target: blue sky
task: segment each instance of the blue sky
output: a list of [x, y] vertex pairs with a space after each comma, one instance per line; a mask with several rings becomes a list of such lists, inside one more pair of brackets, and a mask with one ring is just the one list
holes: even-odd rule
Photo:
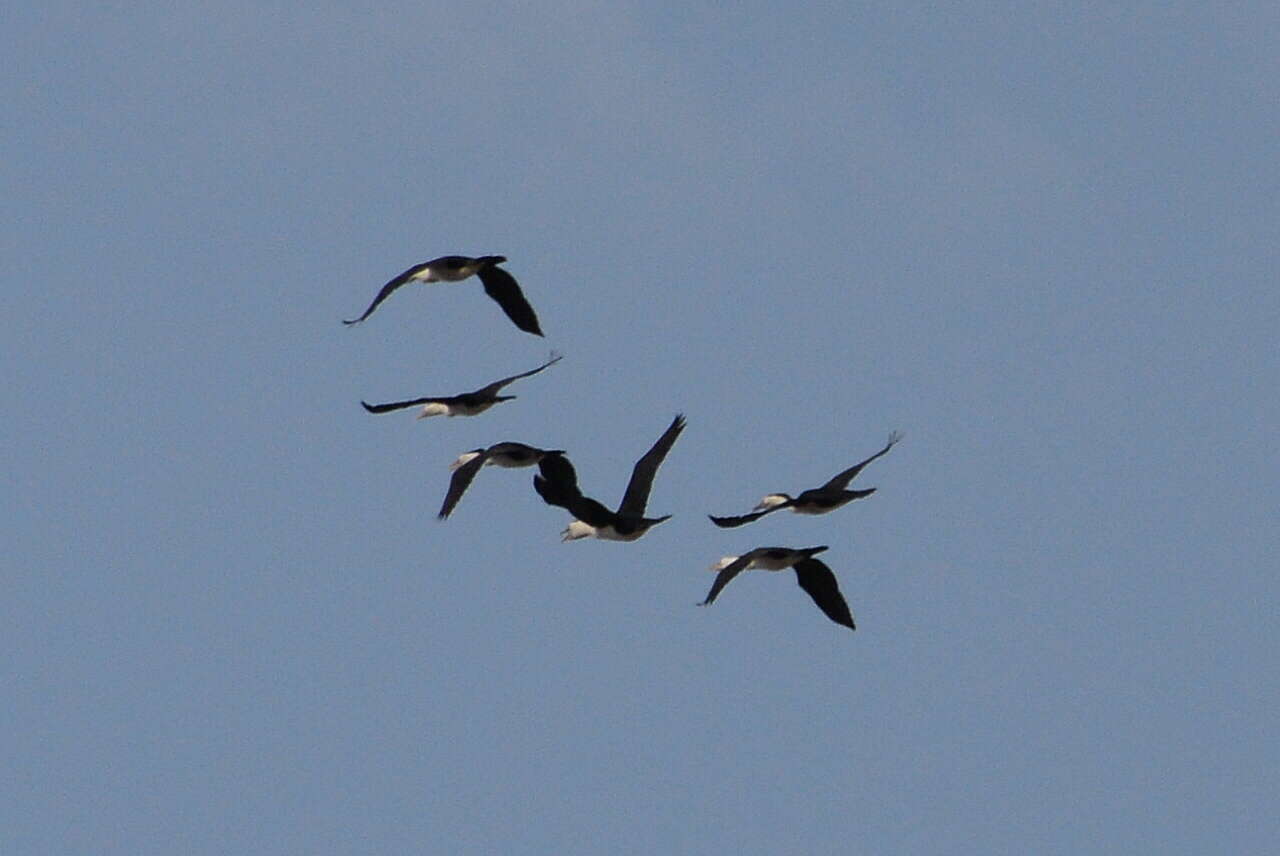
[[[1278, 12], [1268, 4], [736, 4], [579, 3], [99, 6], [53, 3], [11, 12], [5, 34], [1, 353], [11, 407], [0, 423], [5, 470], [3, 651], [5, 853], [804, 852], [1006, 853], [1259, 852], [1277, 839], [1276, 585], [1277, 259]], [[679, 411], [690, 423], [656, 480], [649, 511], [674, 517], [634, 544], [558, 541], [568, 516], [534, 496], [528, 471], [484, 470], [447, 523], [433, 519], [458, 453], [505, 439], [570, 450], [586, 492], [616, 503], [634, 462]], [[546, 341], [517, 332], [475, 285], [405, 287], [359, 328], [342, 328], [392, 274], [443, 253], [502, 253], [541, 317]], [[852, 634], [824, 619], [786, 574], [746, 573], [702, 610], [715, 558], [766, 544], [822, 545], [859, 622]], [[859, 478], [876, 496], [822, 517], [775, 514], [739, 530], [716, 530], [704, 515], [742, 513], [767, 491], [809, 488], [879, 448], [893, 428], [907, 438]], [[357, 403], [466, 391], [540, 363], [554, 347], [565, 360], [510, 389], [519, 397], [471, 420], [366, 414]]]

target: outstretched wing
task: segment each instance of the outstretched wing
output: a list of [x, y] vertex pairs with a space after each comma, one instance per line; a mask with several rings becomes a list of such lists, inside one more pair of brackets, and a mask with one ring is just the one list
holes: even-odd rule
[[744, 569], [745, 569], [755, 556], [757, 551], [753, 550], [739, 557], [734, 561], [719, 571], [705, 600], [698, 605], [704, 606], [710, 605], [728, 583]]
[[479, 270], [477, 274], [483, 285], [486, 294], [496, 301], [519, 329], [543, 337], [535, 312], [523, 295], [516, 281], [507, 271], [494, 265], [490, 265]]
[[854, 620], [847, 604], [839, 589], [837, 581], [829, 567], [819, 560], [812, 558], [806, 558], [793, 565], [799, 586], [807, 592], [817, 606], [833, 621], [851, 629], [855, 629]]
[[359, 318], [351, 320], [344, 320], [343, 323], [348, 326], [360, 323], [370, 316], [379, 305], [393, 292], [401, 286], [413, 279], [415, 275], [428, 267], [432, 262], [424, 262], [408, 269], [385, 284], [369, 306]]
[[560, 453], [553, 453], [543, 457], [539, 464], [539, 473], [533, 480], [535, 490], [548, 504], [563, 508], [577, 519], [596, 527], [605, 526], [615, 521], [615, 515], [596, 500], [584, 496], [578, 488], [576, 472], [567, 457]]
[[480, 469], [488, 458], [487, 450], [476, 455], [453, 472], [447, 493], [438, 515], [438, 519], [443, 520], [448, 517], [461, 498]]
[[794, 501], [787, 501], [756, 512], [738, 516], [722, 517], [708, 515], [710, 520], [716, 525], [722, 528], [732, 528], [752, 522], [772, 512], [791, 505]]
[[383, 413], [387, 412], [435, 402], [448, 403], [454, 399], [448, 397], [444, 398], [438, 397], [427, 397], [411, 400], [372, 405], [362, 400], [361, 404], [369, 413]]
[[636, 464], [618, 511], [619, 515], [643, 515], [645, 510], [653, 481], [659, 468], [676, 440], [685, 426], [685, 420], [682, 414], [677, 414], [673, 421], [651, 448]]
[[546, 362], [534, 369], [501, 379], [490, 384], [481, 389], [476, 391], [476, 395], [487, 396], [496, 395], [502, 388], [516, 380], [534, 375], [561, 360], [562, 356], [553, 351]]
[[893, 431], [889, 437], [886, 446], [873, 455], [836, 475], [823, 485], [822, 489], [839, 490], [845, 489], [849, 482], [868, 464], [889, 452], [897, 442], [901, 440], [903, 435], [897, 431]]

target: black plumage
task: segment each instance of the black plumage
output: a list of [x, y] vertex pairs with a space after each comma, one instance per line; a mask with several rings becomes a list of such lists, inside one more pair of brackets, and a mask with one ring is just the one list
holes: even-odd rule
[[553, 353], [547, 362], [531, 370], [513, 375], [493, 382], [477, 390], [452, 396], [430, 396], [402, 401], [379, 404], [370, 404], [361, 400], [362, 407], [371, 413], [382, 413], [421, 405], [425, 408], [419, 418], [435, 415], [461, 416], [472, 416], [483, 412], [497, 403], [514, 399], [514, 395], [498, 395], [499, 391], [512, 382], [538, 373], [562, 359], [561, 355]]
[[539, 464], [539, 475], [534, 477], [534, 488], [547, 503], [566, 509], [576, 518], [563, 533], [563, 541], [592, 536], [606, 540], [632, 541], [637, 539], [654, 526], [668, 519], [670, 515], [654, 518], [643, 517], [653, 482], [659, 468], [685, 426], [684, 416], [677, 414], [673, 421], [656, 442], [635, 465], [621, 503], [615, 513], [597, 500], [584, 496], [578, 486], [577, 474], [571, 462], [563, 454], [545, 456]]
[[829, 619], [850, 629], [855, 629], [853, 617], [830, 568], [812, 556], [829, 549], [825, 545], [807, 548], [764, 547], [754, 549], [740, 556], [723, 558], [714, 568], [719, 571], [706, 598], [700, 605], [710, 605], [730, 581], [743, 571], [753, 568], [778, 571], [791, 567], [796, 571], [798, 584]]
[[868, 464], [889, 452], [902, 439], [902, 433], [894, 431], [890, 436], [887, 443], [882, 449], [864, 460], [840, 472], [820, 487], [806, 490], [794, 497], [781, 493], [770, 494], [764, 497], [753, 512], [743, 515], [727, 517], [708, 516], [718, 527], [731, 528], [755, 521], [772, 512], [787, 508], [801, 514], [819, 514], [826, 513], [855, 500], [864, 498], [875, 492], [875, 487], [858, 490], [847, 489], [847, 485]]
[[458, 282], [475, 274], [480, 279], [486, 294], [495, 301], [514, 324], [523, 331], [539, 336], [543, 336], [536, 314], [511, 274], [497, 266], [507, 260], [502, 256], [471, 257], [451, 255], [437, 258], [411, 267], [384, 284], [362, 315], [355, 319], [343, 321], [348, 326], [358, 324], [368, 318], [382, 302], [403, 285], [413, 281], [426, 283], [439, 282]]

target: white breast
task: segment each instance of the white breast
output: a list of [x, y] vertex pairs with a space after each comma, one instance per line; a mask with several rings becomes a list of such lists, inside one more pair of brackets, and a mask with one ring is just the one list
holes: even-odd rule
[[427, 268], [412, 277], [423, 282], [438, 282], [443, 281], [454, 282], [463, 280], [473, 275], [477, 269], [475, 265], [467, 265], [457, 269], [445, 268]]
[[447, 404], [439, 402], [430, 402], [425, 405], [417, 418], [424, 418], [437, 415], [445, 415], [452, 416], [453, 414]]
[[794, 553], [789, 553], [780, 558], [761, 556], [753, 559], [748, 567], [772, 571], [782, 570], [791, 567], [798, 558]]
[[562, 533], [562, 540], [565, 541], [575, 540], [598, 535], [597, 530], [592, 526], [584, 522], [574, 519]]

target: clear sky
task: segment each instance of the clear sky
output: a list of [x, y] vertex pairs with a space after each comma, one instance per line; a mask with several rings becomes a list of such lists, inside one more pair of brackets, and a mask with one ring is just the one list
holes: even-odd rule
[[[1259, 853], [1278, 840], [1277, 507], [1280, 13], [1273, 3], [494, 3], [10, 4], [4, 31], [0, 349], [8, 407], [0, 419], [3, 697], [0, 850], [7, 854], [691, 853]], [[449, 522], [434, 519], [457, 454], [504, 439], [569, 450], [587, 493], [617, 503], [634, 462], [679, 411], [689, 422], [654, 484], [650, 512], [675, 516], [636, 543], [559, 542], [568, 517], [533, 494], [529, 470], [483, 470]], [[362, 326], [343, 328], [391, 275], [444, 253], [503, 254], [541, 318], [546, 340], [518, 332], [473, 282], [401, 289]], [[748, 572], [701, 610], [717, 557], [766, 545], [822, 545], [859, 623], [854, 634], [824, 619], [787, 573]], [[822, 517], [777, 513], [741, 530], [717, 530], [704, 515], [744, 513], [765, 492], [809, 488], [879, 448], [894, 428], [907, 439], [858, 478], [875, 496]], [[366, 414], [357, 403], [461, 392], [539, 364], [554, 347], [564, 361], [510, 389], [518, 398], [469, 420]]]

